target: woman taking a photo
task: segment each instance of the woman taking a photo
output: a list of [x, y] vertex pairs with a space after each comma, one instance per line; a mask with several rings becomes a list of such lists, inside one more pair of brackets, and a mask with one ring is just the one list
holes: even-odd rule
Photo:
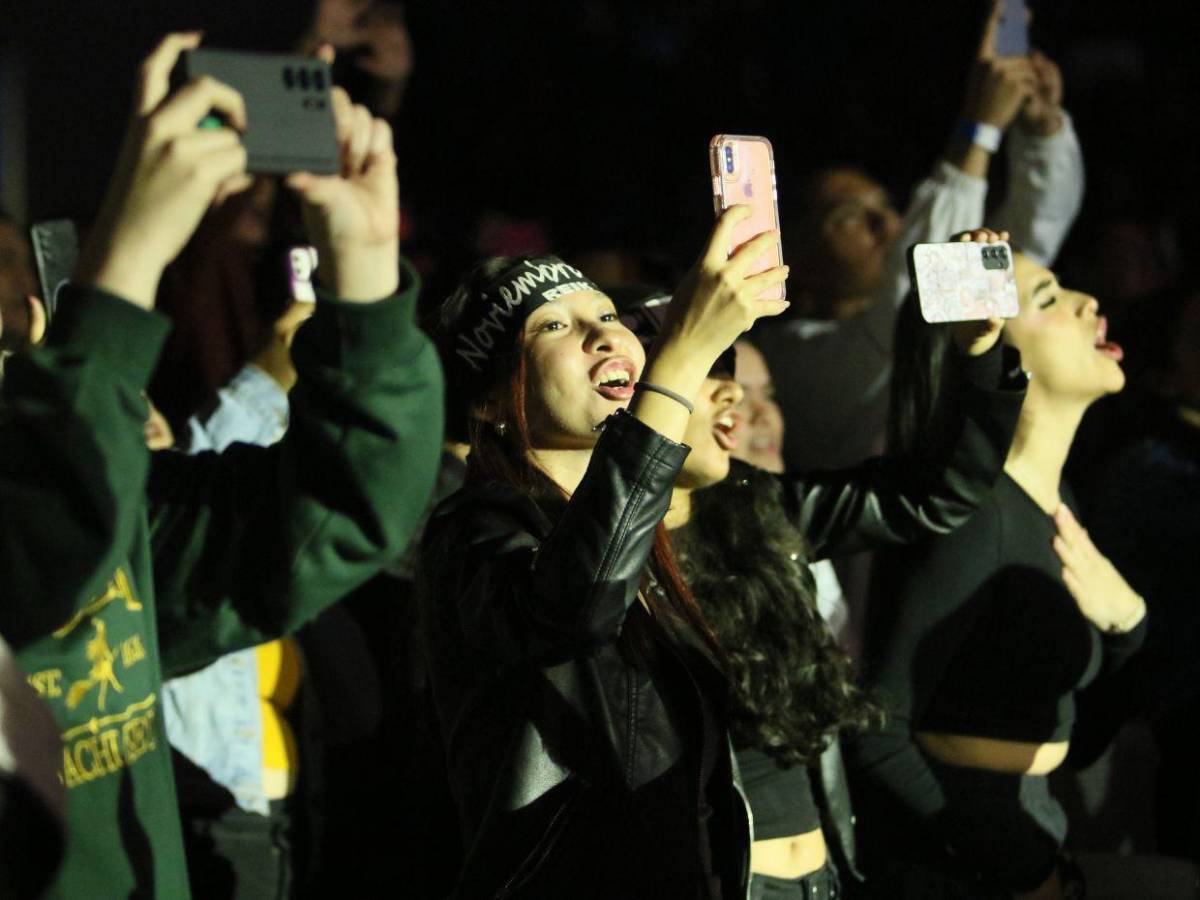
[[728, 751], [721, 650], [674, 567], [661, 523], [688, 450], [681, 442], [693, 403], [714, 360], [760, 316], [778, 314], [787, 304], [755, 298], [787, 277], [785, 267], [747, 277], [753, 262], [776, 236], [762, 235], [729, 256], [730, 233], [748, 211], [735, 207], [721, 218], [699, 263], [679, 290], [680, 302], [647, 360], [636, 337], [620, 324], [611, 300], [575, 269], [554, 258], [492, 261], [473, 272], [447, 302], [440, 317], [450, 370], [471, 399], [471, 452], [466, 488], [436, 510], [422, 552], [422, 613], [431, 686], [465, 853], [457, 897], [744, 897], [747, 836]]
[[[1018, 254], [1014, 260], [1021, 312], [1006, 326], [1006, 340], [1017, 348], [1032, 379], [1004, 473], [980, 510], [959, 530], [897, 555], [879, 570], [886, 588], [873, 602], [867, 636], [870, 687], [886, 705], [887, 726], [855, 739], [853, 755], [861, 778], [862, 819], [887, 897], [1081, 897], [1078, 871], [1061, 854], [1067, 826], [1064, 811], [1049, 793], [1046, 776], [1068, 757], [1077, 693], [1120, 665], [1141, 644], [1146, 605], [1093, 545], [1072, 514], [1073, 499], [1062, 481], [1062, 469], [1080, 420], [1092, 402], [1123, 387], [1120, 347], [1108, 341], [1096, 299], [1062, 287], [1051, 272]], [[937, 445], [950, 392], [939, 372], [947, 353], [936, 338], [921, 342], [902, 338], [917, 316], [910, 307], [896, 345], [912, 355], [898, 361], [893, 404], [893, 444], [918, 455]]]

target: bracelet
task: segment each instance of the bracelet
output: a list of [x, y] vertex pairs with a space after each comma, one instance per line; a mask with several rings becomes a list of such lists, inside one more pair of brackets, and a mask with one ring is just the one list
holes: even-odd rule
[[634, 384], [634, 391], [647, 391], [659, 394], [675, 401], [684, 406], [690, 416], [694, 411], [694, 405], [683, 396], [667, 388], [651, 383], [643, 381], [639, 381]]
[[1000, 147], [1003, 135], [1001, 129], [988, 123], [978, 122], [967, 120], [960, 120], [955, 131], [956, 135], [967, 143], [978, 146], [987, 151], [994, 154]]

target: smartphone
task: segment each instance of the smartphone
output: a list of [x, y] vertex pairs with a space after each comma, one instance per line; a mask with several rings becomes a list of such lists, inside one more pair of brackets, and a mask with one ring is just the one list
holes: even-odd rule
[[922, 316], [927, 322], [936, 323], [981, 320], [991, 318], [1012, 318], [1018, 314], [1019, 304], [1010, 246], [1006, 242], [992, 243], [954, 242], [938, 244], [917, 244], [909, 249], [909, 262], [912, 279], [917, 291]]
[[30, 227], [30, 238], [48, 327], [56, 312], [58, 292], [65, 283], [69, 281], [79, 254], [78, 234], [74, 223], [66, 218], [35, 223]]
[[1030, 52], [1028, 17], [1025, 0], [1002, 0], [996, 33], [995, 52], [998, 57], [1008, 57], [1027, 56]]
[[[761, 136], [727, 135], [714, 135], [709, 144], [714, 210], [717, 215], [734, 204], [748, 204], [752, 215], [737, 226], [731, 246], [734, 251], [747, 241], [767, 230], [780, 228], [773, 149], [768, 139]], [[778, 237], [773, 246], [755, 262], [748, 274], [755, 274], [783, 264], [782, 245]], [[779, 284], [761, 293], [759, 299], [785, 300], [785, 285]]]
[[297, 245], [288, 249], [286, 263], [291, 299], [297, 302], [316, 303], [316, 297], [312, 282], [312, 276], [317, 266], [318, 256], [316, 249], [309, 245]]
[[[241, 137], [247, 152], [247, 168], [251, 173], [282, 175], [298, 171], [332, 175], [340, 169], [340, 158], [330, 92], [332, 85], [329, 64], [310, 57], [199, 49], [184, 53], [174, 75], [176, 86], [199, 76], [208, 75], [236, 89], [243, 97], [246, 109], [246, 131]], [[220, 127], [223, 123], [218, 115], [209, 115], [200, 123], [201, 127]]]

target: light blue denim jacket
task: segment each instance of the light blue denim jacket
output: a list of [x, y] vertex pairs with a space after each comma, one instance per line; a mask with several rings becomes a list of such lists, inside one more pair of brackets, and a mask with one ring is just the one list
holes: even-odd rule
[[[232, 793], [238, 806], [245, 811], [267, 815], [269, 808], [262, 781], [262, 724], [255, 648], [251, 648], [226, 655], [210, 665], [191, 674], [168, 681], [162, 691], [164, 722], [171, 745]], [[219, 452], [236, 442], [267, 446], [281, 440], [288, 424], [288, 397], [276, 381], [259, 368], [248, 364], [219, 393], [214, 403], [190, 419], [177, 447], [185, 453]]]

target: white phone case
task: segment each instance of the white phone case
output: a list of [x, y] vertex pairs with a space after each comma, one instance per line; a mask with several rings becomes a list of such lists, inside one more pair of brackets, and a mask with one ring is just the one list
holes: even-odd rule
[[1018, 314], [1019, 304], [1010, 246], [1005, 242], [991, 244], [968, 242], [917, 244], [910, 250], [910, 264], [923, 318], [928, 322], [935, 323], [980, 320], [991, 318], [1012, 318]]

